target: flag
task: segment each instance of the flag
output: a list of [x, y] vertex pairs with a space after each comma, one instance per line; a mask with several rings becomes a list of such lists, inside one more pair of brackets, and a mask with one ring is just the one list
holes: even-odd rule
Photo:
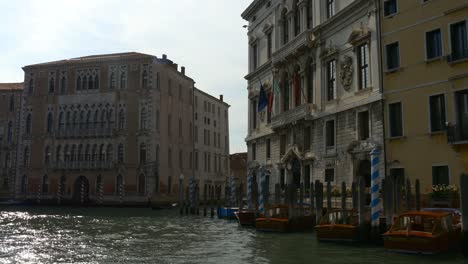
[[268, 105], [268, 112], [271, 113], [273, 108], [274, 96], [274, 95], [273, 91], [270, 91], [268, 97], [269, 100]]
[[266, 95], [265, 91], [261, 82], [260, 83], [260, 91], [258, 105], [258, 112], [261, 112], [264, 108], [268, 106], [268, 99]]
[[295, 73], [294, 79], [295, 97], [296, 105], [300, 105], [301, 101], [301, 82], [300, 75], [297, 73]]

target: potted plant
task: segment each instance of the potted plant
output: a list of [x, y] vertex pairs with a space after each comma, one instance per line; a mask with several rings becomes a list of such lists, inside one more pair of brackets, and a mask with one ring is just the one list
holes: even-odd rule
[[431, 197], [433, 206], [434, 205], [447, 205], [453, 207], [458, 207], [459, 202], [458, 200], [459, 194], [459, 190], [457, 186], [453, 185], [448, 185], [442, 184], [440, 185], [436, 185], [432, 186], [432, 190]]

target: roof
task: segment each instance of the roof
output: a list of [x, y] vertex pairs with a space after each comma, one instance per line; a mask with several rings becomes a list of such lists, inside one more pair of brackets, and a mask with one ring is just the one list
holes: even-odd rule
[[407, 216], [423, 216], [428, 217], [439, 218], [451, 215], [451, 213], [445, 212], [436, 212], [418, 211], [414, 211], [412, 212], [408, 212], [400, 214], [400, 217]]
[[142, 53], [134, 52], [126, 52], [124, 53], [103, 54], [97, 55], [93, 55], [74, 58], [67, 59], [42, 63], [29, 65], [22, 67], [24, 68], [42, 66], [51, 66], [56, 65], [71, 64], [79, 62], [97, 62], [105, 60], [121, 59], [125, 59], [148, 58], [156, 58], [156, 56], [151, 55]]
[[213, 100], [218, 101], [216, 102], [221, 103], [223, 104], [229, 108], [230, 106], [227, 102], [223, 101], [222, 101], [218, 98], [216, 98], [216, 97], [209, 94], [201, 90], [196, 87], [194, 87], [195, 92], [198, 92], [212, 99]]
[[24, 83], [22, 82], [20, 83], [0, 83], [0, 90], [22, 90], [24, 86]]
[[249, 20], [252, 15], [256, 12], [256, 10], [264, 4], [265, 0], [254, 0], [246, 9], [241, 15], [242, 18], [246, 20]]

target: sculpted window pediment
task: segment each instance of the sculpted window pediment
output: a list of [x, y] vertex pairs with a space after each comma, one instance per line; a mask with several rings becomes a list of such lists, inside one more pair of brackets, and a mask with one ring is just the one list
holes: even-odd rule
[[331, 46], [323, 49], [320, 54], [320, 58], [322, 59], [326, 59], [337, 55], [339, 51], [338, 50], [336, 47], [332, 46]]
[[371, 35], [370, 29], [367, 27], [361, 26], [361, 28], [353, 30], [348, 38], [348, 43], [349, 43], [354, 46], [366, 41], [370, 38], [370, 33]]

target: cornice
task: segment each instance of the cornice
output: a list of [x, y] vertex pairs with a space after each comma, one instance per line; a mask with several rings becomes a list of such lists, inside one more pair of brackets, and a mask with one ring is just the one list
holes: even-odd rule
[[254, 0], [241, 15], [241, 16], [243, 19], [248, 21], [252, 16], [266, 1], [267, 0]]

